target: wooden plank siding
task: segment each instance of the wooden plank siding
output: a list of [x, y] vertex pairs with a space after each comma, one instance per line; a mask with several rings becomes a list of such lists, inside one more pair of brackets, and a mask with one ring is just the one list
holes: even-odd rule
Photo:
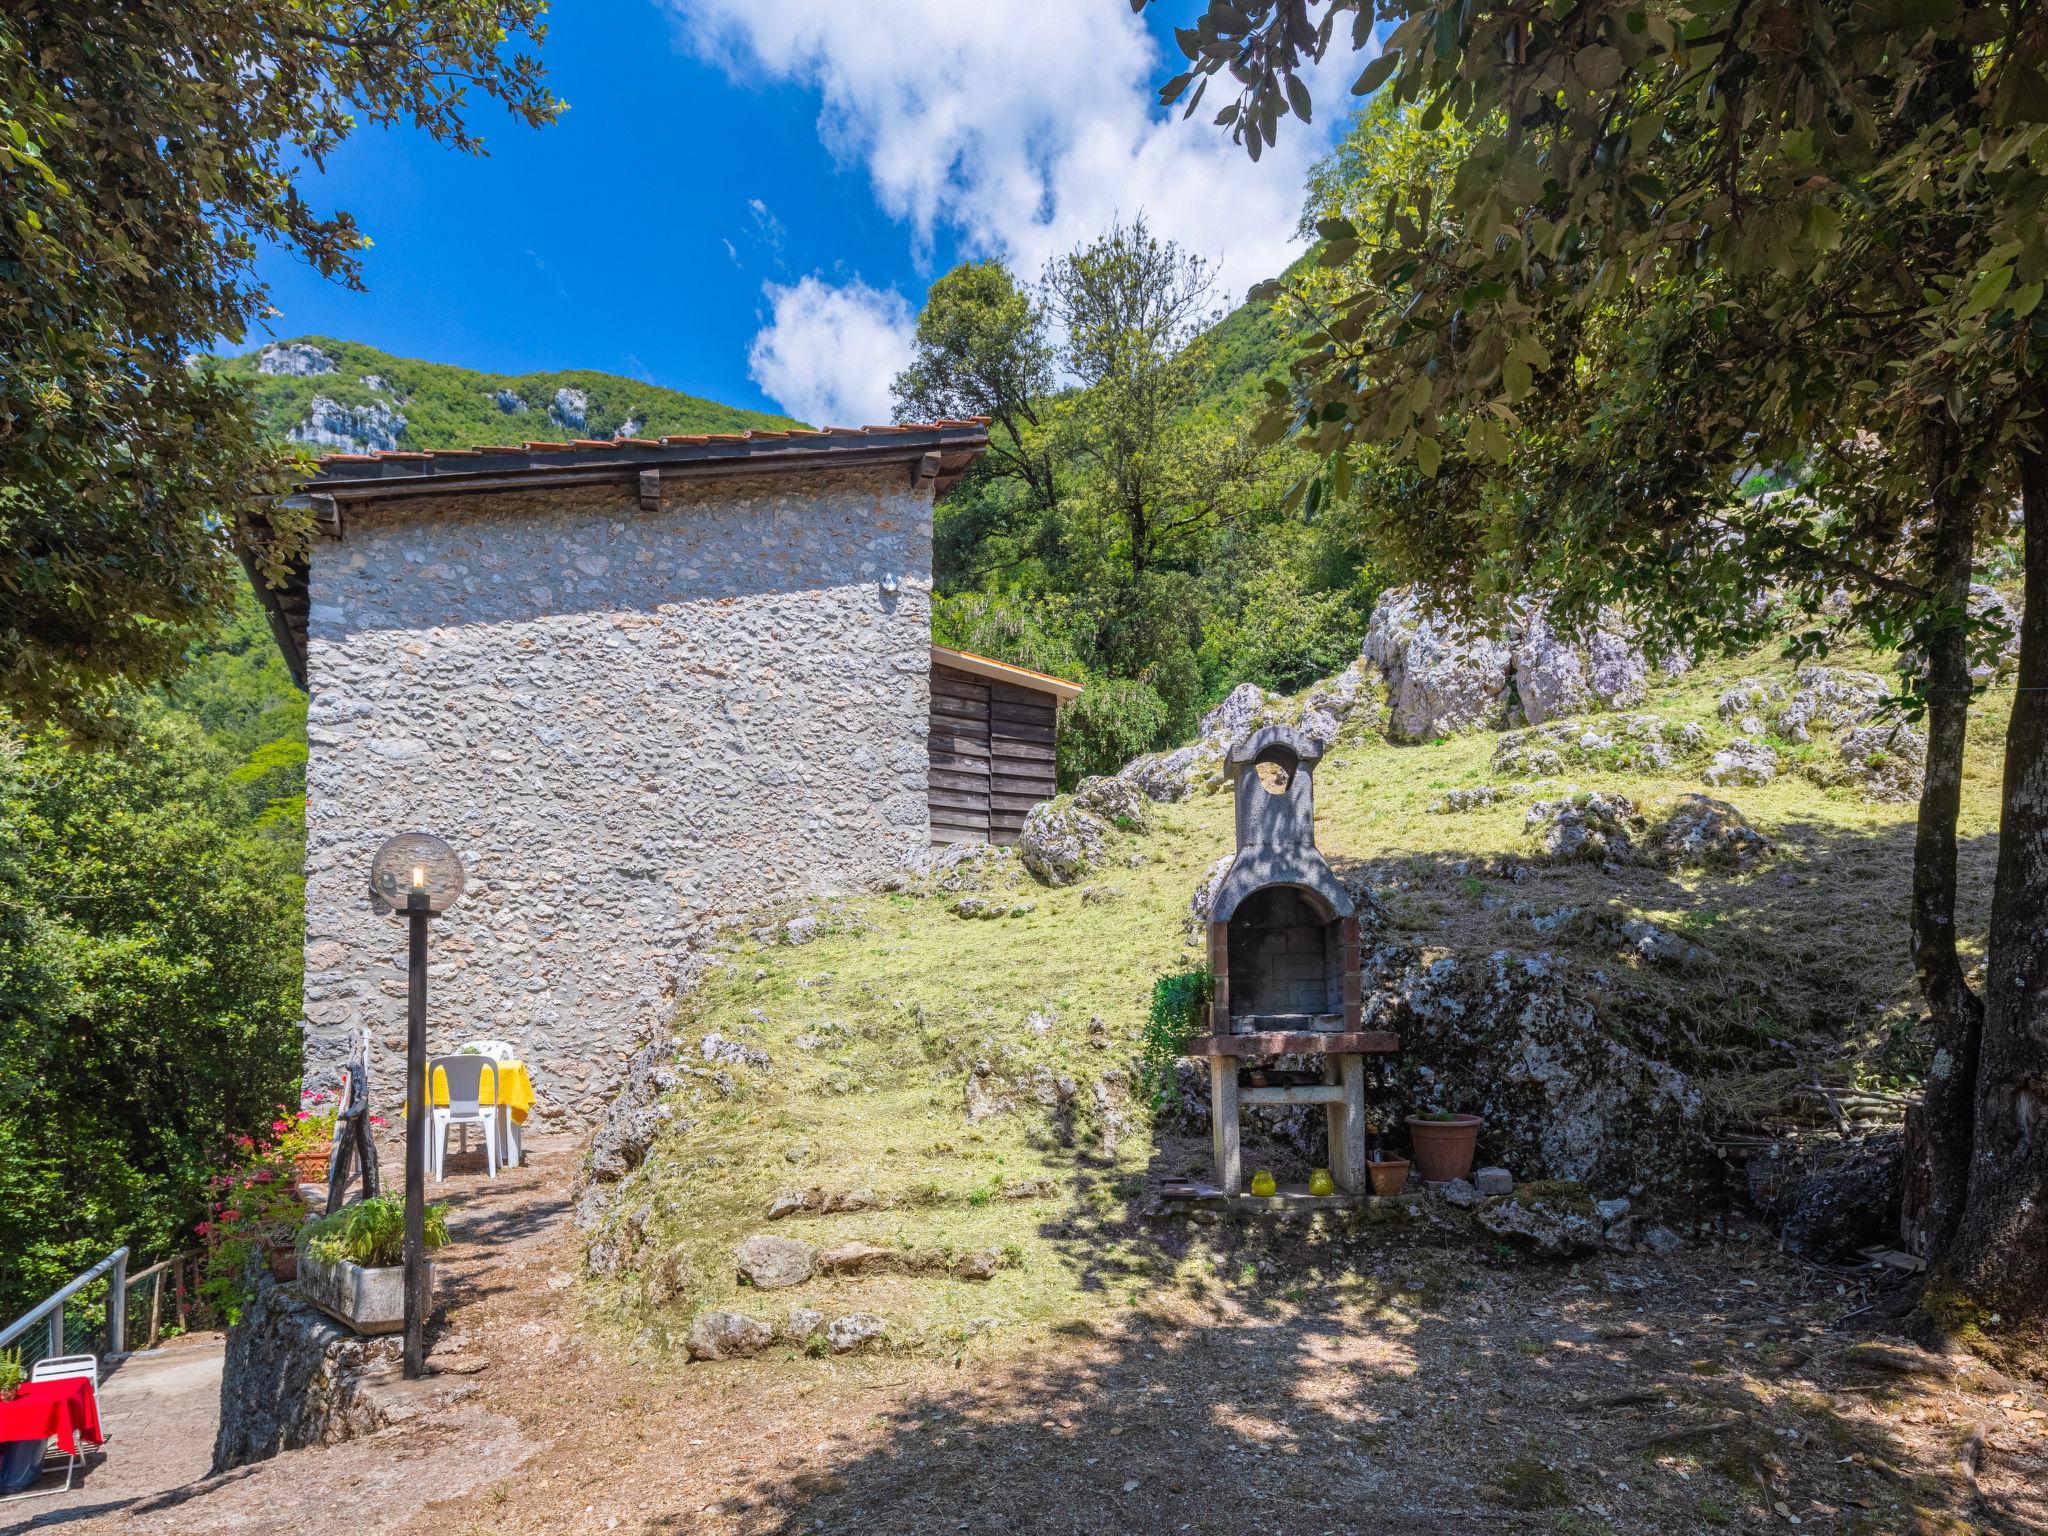
[[1056, 702], [1054, 694], [977, 676], [935, 661], [931, 673], [931, 712], [929, 746], [931, 836], [935, 845], [972, 840], [1014, 845], [1030, 808], [1054, 795]]

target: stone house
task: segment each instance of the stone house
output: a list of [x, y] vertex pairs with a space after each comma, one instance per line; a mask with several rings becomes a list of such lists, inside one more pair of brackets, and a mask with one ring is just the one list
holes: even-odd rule
[[402, 1094], [405, 933], [369, 900], [367, 864], [381, 840], [404, 829], [439, 833], [465, 860], [467, 893], [433, 928], [430, 1031], [436, 1050], [479, 1035], [520, 1044], [551, 1114], [571, 1124], [591, 1118], [644, 1028], [667, 1013], [702, 943], [722, 920], [871, 883], [939, 839], [1012, 835], [1027, 794], [1051, 794], [1053, 705], [1075, 685], [930, 645], [931, 507], [988, 444], [985, 421], [849, 431], [741, 434], [325, 457], [305, 493], [320, 531], [299, 578], [264, 595], [278, 642], [309, 695], [304, 1049], [309, 1083], [329, 1079], [358, 1031], [368, 1031], [379, 1099]]

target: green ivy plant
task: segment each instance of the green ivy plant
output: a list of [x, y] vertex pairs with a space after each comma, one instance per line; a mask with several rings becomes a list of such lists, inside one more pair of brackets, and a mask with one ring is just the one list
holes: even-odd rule
[[1168, 1111], [1177, 1079], [1176, 1069], [1190, 1039], [1206, 1024], [1206, 1011], [1214, 991], [1214, 975], [1207, 967], [1159, 977], [1155, 983], [1148, 1016], [1141, 1034], [1141, 1083], [1144, 1099], [1155, 1118]]

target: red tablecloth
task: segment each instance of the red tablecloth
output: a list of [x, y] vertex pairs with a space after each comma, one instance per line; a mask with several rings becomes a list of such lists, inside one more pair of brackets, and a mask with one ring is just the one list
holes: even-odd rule
[[92, 1383], [82, 1378], [24, 1383], [14, 1401], [0, 1403], [0, 1441], [56, 1439], [59, 1448], [68, 1454], [76, 1454], [80, 1438], [97, 1445], [103, 1440]]

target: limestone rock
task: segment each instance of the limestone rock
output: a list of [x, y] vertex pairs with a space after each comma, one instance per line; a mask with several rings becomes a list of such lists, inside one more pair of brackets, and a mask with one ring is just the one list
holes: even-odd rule
[[1102, 859], [1109, 826], [1096, 816], [1064, 798], [1041, 803], [1029, 813], [1019, 839], [1020, 858], [1032, 875], [1046, 885], [1058, 887], [1073, 884], [1092, 872]]
[[604, 1182], [615, 1182], [640, 1166], [658, 1134], [677, 1117], [661, 1097], [677, 1087], [683, 1079], [673, 1065], [680, 1043], [671, 1036], [651, 1041], [629, 1060], [624, 1082], [595, 1135], [584, 1169], [589, 1177]]
[[499, 411], [506, 414], [517, 414], [526, 412], [529, 408], [523, 398], [516, 392], [508, 388], [498, 388], [493, 395], [493, 401]]
[[1430, 805], [1429, 810], [1437, 814], [1458, 814], [1492, 805], [1500, 798], [1500, 792], [1494, 785], [1482, 785], [1470, 788], [1451, 790]]
[[688, 1355], [691, 1360], [712, 1361], [751, 1357], [769, 1346], [774, 1340], [774, 1330], [768, 1323], [744, 1314], [715, 1310], [700, 1314], [692, 1323], [685, 1343]]
[[564, 386], [557, 390], [548, 408], [548, 417], [562, 430], [579, 433], [587, 424], [589, 401], [588, 393], [580, 389]]
[[967, 1075], [967, 1118], [970, 1123], [978, 1125], [992, 1115], [1007, 1114], [1018, 1105], [1007, 1082], [996, 1075], [994, 1066], [985, 1061], [978, 1061]]
[[1074, 793], [1073, 803], [1081, 809], [1126, 831], [1144, 831], [1148, 824], [1149, 798], [1129, 780], [1115, 777], [1093, 776], [1082, 780]]
[[288, 441], [345, 452], [362, 453], [397, 450], [408, 422], [402, 414], [380, 400], [352, 408], [324, 395], [315, 395], [308, 404], [305, 416], [287, 432]]
[[739, 1279], [760, 1289], [779, 1289], [803, 1283], [811, 1277], [818, 1256], [811, 1244], [799, 1240], [768, 1234], [753, 1234], [742, 1240], [735, 1251], [735, 1261]]
[[791, 1215], [820, 1209], [823, 1199], [823, 1190], [814, 1187], [803, 1190], [785, 1191], [774, 1196], [765, 1213], [768, 1220], [779, 1220]]
[[796, 1308], [788, 1314], [780, 1330], [780, 1337], [792, 1342], [804, 1343], [819, 1334], [825, 1326], [825, 1315], [820, 1311], [808, 1308]]
[[1667, 816], [1650, 832], [1646, 847], [1652, 861], [1668, 867], [1704, 867], [1728, 871], [1746, 870], [1773, 851], [1771, 842], [1751, 827], [1738, 808], [1723, 801], [1694, 792], [1681, 796]]
[[1567, 763], [1635, 773], [1662, 773], [1704, 750], [1705, 732], [1694, 722], [1671, 722], [1652, 712], [1634, 711], [1588, 720], [1554, 720], [1528, 729], [1505, 732], [1496, 742], [1492, 758], [1494, 770], [1518, 778], [1554, 777]]
[[1838, 748], [1843, 777], [1871, 799], [1887, 801], [1910, 801], [1918, 798], [1925, 773], [1925, 735], [1908, 722], [1874, 724], [1853, 729], [1844, 735]]
[[1537, 1257], [1556, 1259], [1576, 1258], [1600, 1250], [1604, 1231], [1582, 1189], [1566, 1185], [1551, 1193], [1533, 1185], [1509, 1196], [1489, 1200], [1478, 1212], [1478, 1223], [1490, 1233]]
[[996, 1250], [977, 1250], [955, 1256], [950, 1266], [950, 1272], [956, 1278], [972, 1281], [985, 1281], [993, 1278], [1001, 1266], [1001, 1256]]
[[822, 1210], [828, 1214], [859, 1212], [877, 1208], [881, 1202], [875, 1191], [865, 1186], [851, 1190], [830, 1193], [823, 1199]]
[[1458, 1178], [1447, 1182], [1435, 1191], [1446, 1202], [1461, 1209], [1472, 1209], [1480, 1204], [1482, 1197], [1477, 1187], [1469, 1180]]
[[1225, 854], [1214, 861], [1197, 884], [1191, 896], [1189, 909], [1184, 925], [1186, 937], [1191, 940], [1198, 939], [1204, 930], [1213, 909], [1215, 894], [1235, 859], [1235, 854]]
[[1705, 782], [1718, 787], [1730, 785], [1760, 786], [1771, 783], [1778, 775], [1778, 760], [1775, 749], [1739, 735], [1716, 753], [1702, 775]]
[[394, 1367], [403, 1348], [398, 1336], [367, 1340], [299, 1298], [259, 1269], [251, 1270], [252, 1295], [228, 1335], [222, 1382], [221, 1413], [210, 1470], [217, 1474], [297, 1448], [333, 1444], [372, 1433], [386, 1422], [366, 1379]]
[[1407, 1064], [1396, 1087], [1406, 1102], [1455, 1104], [1483, 1117], [1487, 1150], [1525, 1182], [1568, 1180], [1603, 1188], [1643, 1188], [1678, 1200], [1709, 1195], [1721, 1188], [1720, 1163], [1707, 1139], [1702, 1093], [1677, 1069], [1623, 1043], [1598, 1015], [1607, 1002], [1583, 973], [1567, 969], [1553, 955], [1502, 950], [1482, 956], [1443, 955], [1410, 934], [1392, 934], [1369, 947], [1364, 957], [1363, 1028], [1398, 1031]]
[[1814, 729], [1834, 731], [1869, 722], [1888, 692], [1883, 679], [1868, 673], [1811, 665], [1798, 668], [1790, 696], [1779, 709], [1774, 722], [1777, 732], [1786, 739], [1798, 743], [1809, 742]]
[[1588, 637], [1562, 636], [1552, 630], [1547, 612], [1539, 605], [1526, 618], [1513, 654], [1513, 682], [1523, 717], [1533, 727], [1562, 716], [1581, 714], [1593, 708], [1626, 709], [1641, 703], [1647, 694], [1647, 662], [1621, 628], [1600, 628]]
[[1389, 691], [1389, 734], [1396, 739], [1414, 741], [1501, 724], [1506, 714], [1512, 652], [1506, 644], [1460, 621], [1435, 613], [1426, 598], [1413, 588], [1397, 588], [1384, 593], [1375, 606], [1362, 649], [1363, 658], [1381, 669]]
[[1640, 1242], [1642, 1246], [1662, 1256], [1669, 1256], [1681, 1250], [1684, 1245], [1678, 1234], [1666, 1226], [1651, 1226], [1641, 1235]]
[[336, 370], [336, 362], [320, 348], [303, 342], [268, 345], [258, 356], [256, 367], [259, 374], [274, 376], [304, 377], [322, 375]]
[[1511, 1193], [1515, 1186], [1515, 1181], [1507, 1169], [1495, 1166], [1478, 1169], [1473, 1175], [1472, 1184], [1481, 1196], [1502, 1196]]
[[1750, 1199], [1761, 1215], [1780, 1227], [1780, 1243], [1787, 1252], [1812, 1262], [1828, 1263], [1847, 1258], [1873, 1243], [1897, 1239], [1903, 1179], [1903, 1133], [1889, 1129], [1858, 1141], [1825, 1143], [1800, 1152], [1777, 1147], [1751, 1160], [1747, 1170]]
[[886, 1321], [872, 1314], [854, 1313], [832, 1319], [826, 1326], [826, 1337], [831, 1351], [836, 1354], [852, 1353], [884, 1337], [888, 1331]]
[[1532, 803], [1525, 817], [1525, 828], [1537, 837], [1544, 856], [1555, 862], [1588, 861], [1592, 862], [1627, 861], [1634, 857], [1635, 841], [1646, 825], [1633, 803], [1623, 796], [1595, 790]]
[[895, 1260], [891, 1250], [861, 1241], [849, 1241], [835, 1246], [820, 1254], [817, 1260], [819, 1271], [830, 1274], [856, 1274], [881, 1272], [890, 1268]]

